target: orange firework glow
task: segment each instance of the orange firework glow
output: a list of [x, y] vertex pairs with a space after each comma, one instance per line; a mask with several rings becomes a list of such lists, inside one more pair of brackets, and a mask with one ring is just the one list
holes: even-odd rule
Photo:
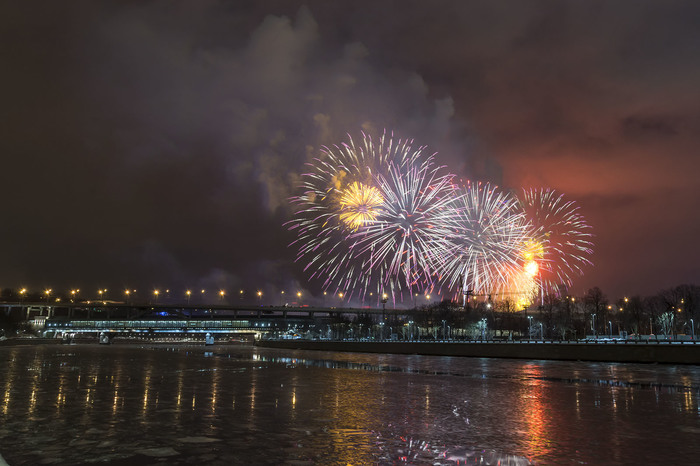
[[525, 271], [529, 276], [533, 277], [538, 274], [539, 267], [536, 261], [532, 260], [527, 262], [526, 262], [524, 266]]
[[341, 210], [340, 219], [352, 228], [356, 229], [374, 221], [378, 214], [378, 208], [383, 204], [384, 200], [378, 189], [373, 187], [364, 185], [358, 182], [353, 182], [342, 194], [340, 201]]

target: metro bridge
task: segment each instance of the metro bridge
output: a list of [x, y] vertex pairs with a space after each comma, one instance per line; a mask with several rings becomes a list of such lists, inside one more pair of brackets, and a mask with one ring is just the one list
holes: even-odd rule
[[259, 337], [263, 333], [285, 332], [290, 329], [321, 329], [339, 320], [344, 316], [355, 318], [360, 315], [371, 315], [374, 321], [381, 322], [388, 316], [411, 316], [416, 310], [395, 310], [360, 308], [293, 307], [281, 306], [228, 305], [135, 303], [99, 301], [73, 303], [21, 302], [0, 303], [0, 310], [12, 319], [29, 321], [38, 330], [43, 331], [45, 336], [61, 336], [67, 333], [97, 335], [108, 331], [111, 335], [129, 336], [158, 335], [178, 336], [204, 334], [254, 334]]

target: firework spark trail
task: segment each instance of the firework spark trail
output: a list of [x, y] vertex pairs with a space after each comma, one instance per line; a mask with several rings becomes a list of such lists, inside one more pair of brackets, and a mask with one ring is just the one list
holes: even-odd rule
[[531, 236], [535, 246], [531, 252], [532, 257], [526, 257], [525, 260], [534, 260], [538, 262], [538, 280], [543, 294], [560, 294], [559, 285], [571, 286], [574, 277], [583, 275], [583, 266], [592, 264], [590, 257], [592, 255], [591, 228], [579, 212], [579, 207], [572, 201], [566, 201], [563, 195], [549, 189], [531, 190], [522, 190], [519, 200], [520, 209], [532, 225]]
[[471, 290], [476, 294], [494, 295], [506, 291], [520, 269], [519, 259], [530, 229], [523, 213], [519, 212], [516, 199], [487, 183], [469, 183], [454, 201], [456, 215], [452, 222], [453, 233], [450, 239], [454, 246], [445, 261], [446, 278], [451, 289], [460, 281], [463, 291]]

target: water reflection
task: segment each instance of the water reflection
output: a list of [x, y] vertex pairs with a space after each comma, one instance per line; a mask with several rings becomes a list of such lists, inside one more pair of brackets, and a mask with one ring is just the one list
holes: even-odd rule
[[520, 398], [522, 405], [520, 409], [524, 414], [528, 436], [528, 447], [527, 452], [529, 457], [547, 456], [550, 452], [550, 437], [547, 426], [547, 417], [546, 413], [552, 413], [551, 407], [547, 405], [549, 401], [545, 392], [542, 370], [540, 366], [532, 364], [528, 364], [523, 367], [523, 373], [528, 374], [529, 379], [527, 384], [523, 388], [523, 392]]
[[[12, 464], [109, 462], [131, 457], [135, 463], [204, 464], [208, 462], [262, 464], [442, 464], [475, 463], [526, 464], [531, 460], [545, 464], [567, 462], [599, 463], [602, 457], [612, 464], [632, 464], [646, 459], [675, 464], [700, 452], [693, 439], [700, 430], [697, 396], [700, 385], [700, 368], [533, 361], [505, 361], [481, 359], [269, 351], [252, 348], [204, 350], [190, 347], [159, 348], [78, 346], [67, 352], [59, 348], [0, 348], [0, 453]], [[639, 451], [666, 451], [669, 459]], [[220, 448], [204, 448], [215, 441]]]

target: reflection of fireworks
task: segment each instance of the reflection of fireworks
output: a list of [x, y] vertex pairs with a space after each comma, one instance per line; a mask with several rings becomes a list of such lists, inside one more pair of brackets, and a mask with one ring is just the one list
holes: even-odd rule
[[292, 198], [297, 207], [296, 217], [288, 224], [300, 235], [295, 243], [300, 247], [296, 259], [308, 261], [307, 270], [312, 270], [311, 277], [322, 277], [324, 289], [345, 290], [347, 299], [355, 292], [364, 296], [374, 285], [379, 294], [414, 286], [419, 282], [429, 282], [434, 270], [434, 250], [445, 242], [439, 224], [449, 198], [451, 176], [439, 176], [431, 158], [422, 155], [422, 148], [412, 149], [410, 142], [382, 137], [377, 144], [368, 136], [364, 136], [361, 146], [352, 142], [332, 149], [324, 148], [324, 156], [310, 164], [310, 173], [302, 175], [303, 194]]
[[592, 253], [591, 228], [586, 222], [573, 201], [566, 201], [563, 196], [552, 190], [524, 190], [519, 199], [520, 208], [532, 226], [531, 236], [532, 240], [523, 257], [526, 264], [530, 261], [538, 262], [538, 280], [544, 294], [559, 294], [559, 285], [571, 286], [573, 277], [581, 275], [583, 266], [592, 264], [589, 258]]
[[507, 194], [499, 192], [488, 184], [468, 184], [462, 195], [455, 199], [456, 214], [453, 220], [454, 234], [451, 238], [455, 246], [451, 251], [451, 256], [447, 261], [448, 278], [452, 287], [459, 278], [465, 291], [469, 289], [478, 294], [493, 294], [504, 291], [513, 276], [519, 272], [520, 259], [528, 230], [523, 214], [517, 210], [517, 201]]
[[353, 228], [358, 228], [375, 220], [378, 213], [377, 209], [382, 205], [383, 199], [378, 189], [371, 186], [366, 186], [358, 182], [353, 182], [343, 193], [339, 201], [341, 209], [340, 219]]

